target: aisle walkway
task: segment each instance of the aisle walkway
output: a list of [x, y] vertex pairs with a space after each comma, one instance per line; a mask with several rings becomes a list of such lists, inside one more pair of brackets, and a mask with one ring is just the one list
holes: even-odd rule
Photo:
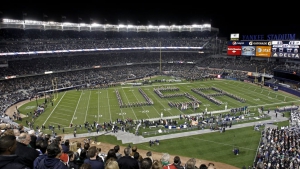
[[[214, 132], [219, 132], [219, 130], [212, 131], [209, 129], [206, 129], [202, 130], [195, 130], [187, 132], [183, 132], [177, 133], [158, 136], [148, 137], [144, 138], [143, 136], [136, 136], [132, 133], [125, 132], [119, 131], [116, 133], [102, 131], [97, 134], [96, 132], [87, 133], [79, 134], [76, 135], [77, 138], [85, 138], [104, 135], [111, 135], [116, 136], [117, 140], [121, 140], [123, 144], [130, 144], [128, 143], [136, 144], [149, 142], [151, 140], [163, 140], [175, 138], [183, 137], [202, 134]], [[255, 125], [259, 124], [263, 125], [264, 124], [275, 124], [275, 123], [288, 120], [288, 118], [284, 117], [283, 118], [281, 113], [278, 113], [278, 114], [277, 118], [276, 115], [274, 111], [272, 111], [267, 115], [270, 115], [272, 119], [268, 120], [245, 123], [232, 125], [231, 129], [230, 127], [226, 128], [226, 130], [230, 130], [239, 128], [255, 126]], [[68, 134], [64, 136], [64, 139], [69, 139], [74, 138], [73, 134]]]

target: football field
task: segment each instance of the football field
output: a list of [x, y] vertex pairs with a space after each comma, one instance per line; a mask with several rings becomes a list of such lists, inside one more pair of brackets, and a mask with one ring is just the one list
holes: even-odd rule
[[[57, 98], [54, 102], [53, 106], [49, 103], [44, 113], [35, 119], [35, 126], [51, 125], [69, 128], [70, 124], [77, 125], [83, 125], [86, 121], [91, 124], [95, 121], [101, 124], [119, 119], [125, 120], [126, 119], [138, 120], [145, 119], [153, 119], [160, 118], [163, 114], [163, 117], [179, 117], [179, 115], [201, 113], [205, 111], [210, 112], [224, 110], [226, 106], [227, 109], [243, 107], [247, 106], [251, 112], [255, 112], [259, 108], [263, 106], [265, 110], [292, 104], [299, 105], [300, 101], [298, 97], [288, 94], [282, 92], [274, 91], [266, 87], [261, 87], [250, 83], [246, 83], [238, 81], [226, 80], [210, 80], [206, 81], [189, 82], [185, 81], [177, 83], [173, 82], [153, 83], [152, 85], [134, 86], [127, 85], [119, 86], [103, 89], [72, 90], [59, 93]], [[36, 107], [36, 100], [19, 107], [21, 114], [26, 114], [33, 111]], [[159, 91], [163, 97], [159, 96], [154, 90]], [[42, 103], [44, 99], [37, 100], [38, 104]], [[23, 122], [26, 120], [31, 121], [31, 118], [25, 118]], [[171, 107], [170, 103], [176, 106]], [[197, 107], [195, 102], [199, 102]], [[120, 104], [121, 100], [122, 106]]]

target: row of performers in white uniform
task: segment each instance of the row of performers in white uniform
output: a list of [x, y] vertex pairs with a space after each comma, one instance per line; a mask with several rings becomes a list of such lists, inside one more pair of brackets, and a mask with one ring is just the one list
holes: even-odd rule
[[227, 96], [237, 100], [243, 103], [246, 102], [246, 99], [238, 97], [238, 96], [225, 92], [224, 91], [225, 96], [226, 94]]
[[118, 103], [120, 107], [124, 105], [118, 90], [116, 88], [115, 92], [118, 100]]
[[185, 110], [189, 108], [194, 108], [196, 109], [200, 107], [200, 103], [196, 101], [191, 101], [189, 102], [175, 102], [177, 103], [169, 102], [168, 104], [171, 108], [175, 107], [182, 110]]
[[120, 108], [137, 107], [144, 106], [149, 106], [154, 104], [152, 102], [152, 104], [148, 102], [131, 102], [133, 103], [121, 104], [123, 105], [119, 104]]
[[207, 95], [204, 93], [196, 89], [191, 89], [192, 91], [196, 93], [210, 101], [218, 105], [224, 104], [222, 102], [209, 95]]
[[151, 98], [149, 98], [147, 94], [140, 88], [139, 87], [139, 92], [140, 92], [147, 102], [148, 103], [151, 105], [155, 104], [154, 103]]
[[161, 98], [169, 98], [176, 97], [185, 96], [183, 95], [185, 94], [181, 93], [168, 94], [166, 95], [162, 94], [160, 90], [154, 89], [154, 92]]
[[[246, 103], [246, 99], [241, 98], [238, 96], [234, 95], [230, 93], [228, 93], [220, 89], [214, 87], [211, 87], [207, 88], [198, 88], [193, 90], [198, 90], [198, 91], [211, 89], [216, 91], [219, 92], [219, 93], [207, 95], [205, 96], [220, 96], [225, 95], [232, 98], [244, 103], [245, 101]], [[201, 92], [204, 96], [205, 94]], [[198, 94], [200, 94], [199, 92]]]

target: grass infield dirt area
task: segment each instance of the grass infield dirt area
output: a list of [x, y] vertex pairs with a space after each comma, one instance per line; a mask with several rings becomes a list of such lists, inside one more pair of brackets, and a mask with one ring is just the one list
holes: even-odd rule
[[[213, 163], [216, 169], [240, 169], [236, 167], [228, 164], [213, 161], [209, 161], [201, 159], [196, 159], [196, 165], [198, 168], [201, 164], [205, 164], [208, 165], [209, 163]], [[101, 142], [100, 145], [96, 145], [91, 144], [91, 146], [95, 146], [99, 148], [101, 148], [101, 152], [106, 153], [116, 145]], [[12, 117], [13, 114], [16, 110], [16, 106], [19, 107], [31, 101], [27, 100], [26, 100], [21, 102], [20, 102], [15, 105], [12, 106], [6, 110], [6, 114]], [[153, 152], [152, 150], [152, 155], [153, 159], [159, 160], [161, 158], [162, 154], [163, 153], [157, 152]], [[81, 142], [83, 146], [84, 144], [84, 140], [88, 139], [86, 138], [77, 138], [73, 139], [69, 139], [71, 143], [76, 142]], [[138, 148], [140, 147], [136, 147], [139, 149], [137, 149], [138, 151], [142, 157], [145, 157], [148, 150], [143, 150]], [[187, 157], [181, 156], [179, 155], [180, 158], [182, 162], [182, 164], [185, 164], [190, 158], [191, 157]], [[170, 162], [173, 162], [173, 158], [177, 155], [170, 154], [171, 158], [170, 157]], [[125, 147], [120, 146], [120, 153], [124, 154], [123, 151]], [[64, 136], [62, 135], [61, 135], [62, 137]]]

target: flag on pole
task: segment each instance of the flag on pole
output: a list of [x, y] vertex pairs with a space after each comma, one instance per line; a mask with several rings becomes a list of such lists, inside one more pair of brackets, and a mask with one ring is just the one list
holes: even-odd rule
[[79, 17], [78, 16], [78, 20], [82, 21], [81, 20], [83, 19]]
[[27, 13], [23, 13], [23, 16], [27, 16]]
[[49, 17], [45, 14], [43, 14], [43, 17]]
[[62, 16], [61, 15], [62, 19], [66, 19], [66, 16]]

